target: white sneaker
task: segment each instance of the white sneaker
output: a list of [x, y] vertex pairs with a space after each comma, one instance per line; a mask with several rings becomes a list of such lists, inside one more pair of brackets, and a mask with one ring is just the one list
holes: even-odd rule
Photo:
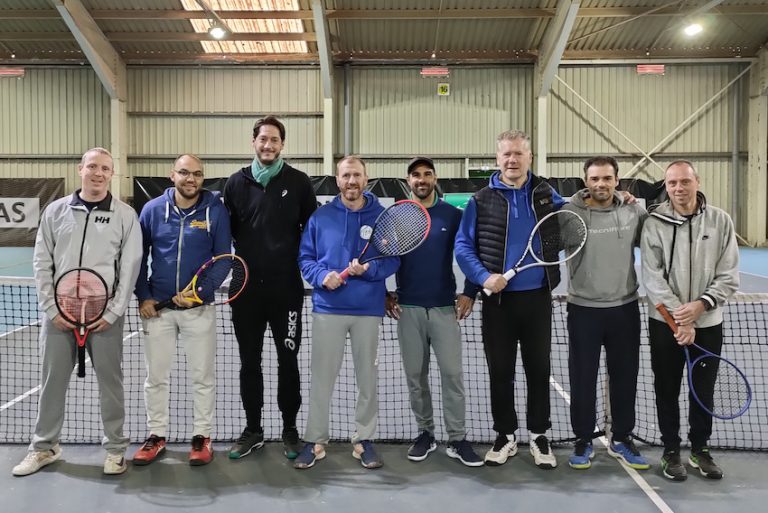
[[513, 434], [498, 434], [495, 442], [493, 446], [486, 454], [484, 460], [486, 465], [494, 466], [498, 466], [506, 463], [507, 459], [516, 455], [518, 448], [515, 435]]
[[124, 456], [124, 452], [116, 453], [110, 453], [108, 452], [104, 462], [103, 473], [107, 475], [118, 475], [124, 473], [127, 469], [127, 463]]
[[539, 468], [546, 469], [554, 469], [557, 465], [555, 457], [551, 449], [548, 439], [544, 435], [540, 435], [530, 442], [530, 451], [534, 458], [534, 462]]
[[58, 443], [52, 449], [44, 451], [30, 451], [21, 462], [12, 469], [13, 476], [24, 476], [32, 474], [44, 467], [58, 460], [61, 456], [62, 450]]

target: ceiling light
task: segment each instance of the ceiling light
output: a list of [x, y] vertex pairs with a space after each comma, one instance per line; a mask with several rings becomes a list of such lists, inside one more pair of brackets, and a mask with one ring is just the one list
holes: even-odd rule
[[227, 30], [218, 24], [214, 23], [209, 30], [209, 34], [216, 39], [222, 39], [227, 36], [228, 33]]
[[688, 37], [693, 36], [698, 34], [703, 31], [703, 29], [701, 25], [697, 23], [693, 23], [685, 27], [684, 32]]

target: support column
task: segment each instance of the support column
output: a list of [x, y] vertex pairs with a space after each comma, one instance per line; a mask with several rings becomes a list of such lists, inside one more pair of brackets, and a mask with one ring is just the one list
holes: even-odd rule
[[536, 117], [534, 153], [534, 161], [533, 168], [539, 176], [545, 177], [549, 176], [547, 164], [547, 150], [548, 128], [548, 95], [536, 97]]
[[745, 214], [742, 219], [743, 235], [751, 244], [762, 246], [768, 245], [768, 210], [766, 198], [768, 197], [768, 50], [764, 49], [759, 52], [759, 59], [750, 72], [750, 85], [748, 135], [748, 149], [749, 157], [746, 176], [744, 182], [744, 196], [742, 200], [742, 210]]
[[332, 98], [324, 98], [323, 101], [323, 158], [323, 174], [331, 176], [335, 175], [333, 152], [334, 126], [333, 122], [334, 116], [334, 103]]
[[114, 176], [110, 185], [112, 196], [125, 200], [132, 190], [130, 181], [131, 177], [127, 162], [128, 150], [128, 128], [127, 103], [116, 98], [110, 99], [110, 110], [111, 114], [110, 127], [111, 140], [110, 147], [114, 163]]

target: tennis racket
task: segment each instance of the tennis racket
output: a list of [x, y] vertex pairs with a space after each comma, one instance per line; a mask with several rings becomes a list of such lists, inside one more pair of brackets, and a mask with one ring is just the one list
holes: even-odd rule
[[[582, 218], [577, 214], [568, 210], [560, 210], [546, 215], [534, 226], [528, 239], [526, 249], [515, 265], [502, 275], [508, 281], [524, 270], [536, 267], [558, 265], [569, 260], [579, 253], [586, 243], [588, 230]], [[522, 265], [528, 256], [533, 257], [534, 263]], [[491, 290], [484, 288], [484, 292], [487, 296], [492, 294]]]
[[57, 281], [54, 288], [54, 296], [57, 309], [64, 319], [75, 325], [73, 332], [76, 339], [78, 355], [78, 377], [85, 377], [85, 347], [87, 338], [90, 331], [89, 327], [103, 316], [109, 299], [108, 289], [105, 280], [95, 271], [85, 268], [75, 268], [64, 273]]
[[[426, 208], [418, 202], [411, 200], [401, 200], [389, 206], [377, 217], [367, 242], [357, 260], [362, 264], [380, 258], [404, 255], [414, 250], [422, 244], [428, 235], [431, 224], [431, 219]], [[341, 280], [346, 280], [349, 276], [349, 267], [340, 274]]]
[[[688, 383], [690, 392], [695, 401], [709, 414], [714, 417], [725, 420], [737, 418], [745, 413], [751, 404], [752, 396], [752, 389], [745, 374], [732, 362], [695, 344], [693, 344], [702, 354], [692, 361], [687, 344], [683, 346], [687, 364]], [[715, 377], [713, 390], [697, 390], [693, 384], [699, 380], [694, 377], [706, 373], [713, 373]], [[675, 334], [679, 327], [670, 313], [662, 303], [655, 306]]]
[[[223, 254], [214, 257], [207, 261], [198, 269], [189, 283], [179, 294], [197, 305], [211, 305], [226, 304], [236, 299], [241, 295], [248, 281], [248, 270], [247, 265], [241, 257], [233, 254]], [[155, 304], [155, 310], [159, 311], [173, 304], [173, 297]], [[217, 293], [221, 286], [228, 286], [227, 294]], [[186, 294], [192, 292], [191, 296]]]

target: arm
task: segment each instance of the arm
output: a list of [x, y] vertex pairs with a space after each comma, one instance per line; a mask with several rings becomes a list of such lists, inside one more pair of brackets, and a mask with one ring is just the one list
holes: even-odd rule
[[367, 281], [381, 281], [396, 273], [400, 265], [400, 257], [387, 257], [384, 258], [373, 260], [367, 263], [368, 267], [367, 271], [360, 274], [359, 277]]
[[317, 208], [317, 199], [309, 177], [305, 176], [305, 186], [306, 190], [300, 206], [299, 221], [301, 230], [305, 229], [311, 216]]
[[119, 282], [113, 298], [109, 302], [102, 320], [111, 325], [125, 313], [136, 284], [143, 253], [142, 249], [143, 245], [141, 229], [137, 216], [132, 210], [123, 215], [122, 221], [123, 227], [123, 236], [118, 265], [119, 276], [114, 277]]
[[475, 227], [477, 214], [475, 199], [471, 198], [467, 205], [461, 220], [455, 241], [455, 254], [457, 262], [462, 271], [470, 282], [476, 285], [483, 285], [492, 274], [484, 267], [477, 254], [475, 236], [476, 238]]
[[642, 269], [643, 280], [648, 298], [652, 305], [664, 304], [671, 313], [680, 306], [681, 302], [670, 286], [664, 275], [667, 264], [666, 256], [669, 252], [669, 248], [664, 248], [658, 231], [664, 227], [660, 221], [649, 218], [644, 224], [641, 237]]
[[302, 276], [308, 282], [315, 288], [319, 288], [323, 287], [325, 278], [331, 271], [318, 262], [318, 258], [316, 244], [317, 229], [316, 218], [312, 216], [302, 234], [299, 253], [298, 261]]
[[33, 266], [39, 305], [41, 310], [52, 320], [59, 315], [55, 302], [53, 277], [55, 268], [53, 260], [53, 254], [55, 245], [49, 213], [46, 209], [42, 216], [41, 222], [37, 232], [33, 255]]
[[139, 220], [143, 241], [142, 246], [143, 250], [139, 273], [135, 289], [135, 293], [140, 303], [152, 298], [151, 296], [148, 277], [148, 259], [151, 253], [151, 215], [146, 205], [142, 210]]
[[724, 214], [725, 220], [721, 235], [722, 239], [721, 251], [715, 269], [715, 276], [706, 288], [701, 298], [711, 303], [712, 308], [720, 306], [738, 290], [740, 283], [738, 268], [739, 264], [739, 255], [734, 226], [732, 220]]

